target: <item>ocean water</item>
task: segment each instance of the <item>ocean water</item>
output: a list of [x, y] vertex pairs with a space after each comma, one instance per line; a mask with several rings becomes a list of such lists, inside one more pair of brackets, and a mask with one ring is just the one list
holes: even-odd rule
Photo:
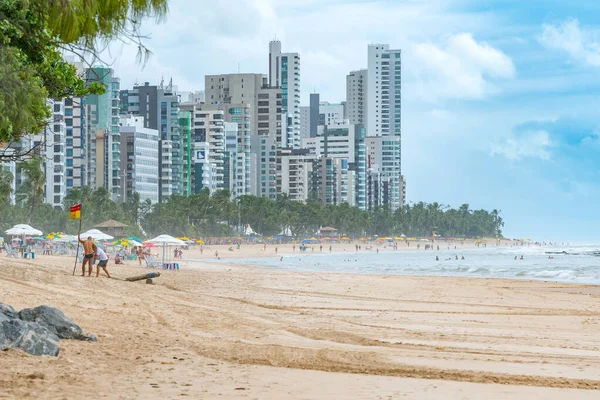
[[[381, 251], [377, 254], [373, 251], [351, 251], [339, 253], [321, 253], [309, 251], [303, 254], [284, 255], [282, 261], [279, 257], [235, 259], [221, 260], [220, 263], [229, 263], [251, 265], [266, 268], [303, 271], [368, 274], [394, 274], [401, 275], [528, 279], [533, 279], [563, 282], [600, 284], [600, 245], [583, 245], [540, 247], [536, 246], [526, 247], [512, 247], [462, 248], [459, 244], [456, 250], [447, 248], [444, 244], [440, 244], [440, 251]], [[349, 244], [348, 249], [355, 249]], [[436, 255], [441, 260], [435, 261]], [[456, 255], [460, 260], [454, 260]], [[522, 254], [524, 259], [520, 260]]]

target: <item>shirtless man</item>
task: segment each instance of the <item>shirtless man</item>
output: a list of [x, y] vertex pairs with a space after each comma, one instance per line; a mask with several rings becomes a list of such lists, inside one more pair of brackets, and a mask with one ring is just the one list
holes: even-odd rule
[[88, 276], [92, 277], [91, 276], [93, 268], [92, 262], [97, 251], [97, 247], [93, 241], [92, 242], [92, 237], [88, 237], [87, 240], [83, 241], [80, 236], [81, 232], [78, 232], [78, 238], [79, 242], [83, 244], [84, 252], [84, 258], [82, 264], [82, 276], [85, 276], [85, 269], [86, 263], [89, 264], [88, 272]]

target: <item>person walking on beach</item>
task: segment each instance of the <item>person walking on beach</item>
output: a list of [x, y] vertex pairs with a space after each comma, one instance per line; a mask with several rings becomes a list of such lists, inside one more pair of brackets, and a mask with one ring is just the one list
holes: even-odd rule
[[96, 277], [99, 277], [100, 269], [101, 267], [107, 276], [108, 278], [112, 278], [111, 277], [107, 269], [108, 257], [105, 252], [101, 248], [97, 247], [97, 248], [94, 259], [99, 259], [99, 261], [97, 265], [97, 270]]
[[92, 261], [96, 253], [97, 247], [93, 241], [91, 236], [86, 239], [88, 240], [83, 241], [80, 236], [81, 232], [78, 232], [78, 241], [83, 244], [84, 252], [84, 256], [82, 264], [82, 276], [85, 276], [85, 268], [86, 264], [89, 264], [88, 271], [88, 276], [92, 276], [91, 275], [93, 268]]
[[137, 253], [139, 265], [140, 266], [142, 265], [142, 261], [145, 260], [145, 255], [142, 247], [138, 247]]

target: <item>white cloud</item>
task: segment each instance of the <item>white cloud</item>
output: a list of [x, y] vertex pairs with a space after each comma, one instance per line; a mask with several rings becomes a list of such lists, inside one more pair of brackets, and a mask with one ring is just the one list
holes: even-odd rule
[[518, 137], [512, 136], [506, 139], [501, 143], [496, 143], [491, 146], [491, 154], [504, 156], [507, 160], [515, 161], [527, 158], [535, 158], [543, 160], [550, 160], [551, 156], [550, 150], [551, 144], [548, 132], [543, 130], [522, 132]]
[[408, 70], [414, 74], [417, 80], [418, 92], [422, 98], [435, 101], [440, 99], [455, 98], [480, 99], [497, 91], [493, 81], [497, 79], [506, 79], [513, 78], [515, 74], [515, 68], [511, 58], [499, 50], [492, 47], [486, 43], [476, 41], [470, 33], [462, 33], [457, 35], [450, 36], [444, 46], [440, 46], [430, 43], [423, 43], [415, 45], [410, 49], [409, 56], [414, 58], [409, 61]]
[[597, 32], [590, 30], [581, 29], [577, 19], [571, 19], [564, 22], [560, 25], [551, 25], [547, 24], [543, 25], [543, 30], [539, 40], [541, 44], [547, 48], [566, 52], [573, 60], [591, 66], [600, 67], [600, 42]]

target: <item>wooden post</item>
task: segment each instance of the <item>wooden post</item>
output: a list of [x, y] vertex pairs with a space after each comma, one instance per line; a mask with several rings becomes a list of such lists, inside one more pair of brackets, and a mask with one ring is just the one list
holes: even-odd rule
[[127, 278], [124, 280], [131, 282], [150, 279], [160, 277], [160, 272], [153, 272], [151, 273], [145, 274], [133, 277]]

